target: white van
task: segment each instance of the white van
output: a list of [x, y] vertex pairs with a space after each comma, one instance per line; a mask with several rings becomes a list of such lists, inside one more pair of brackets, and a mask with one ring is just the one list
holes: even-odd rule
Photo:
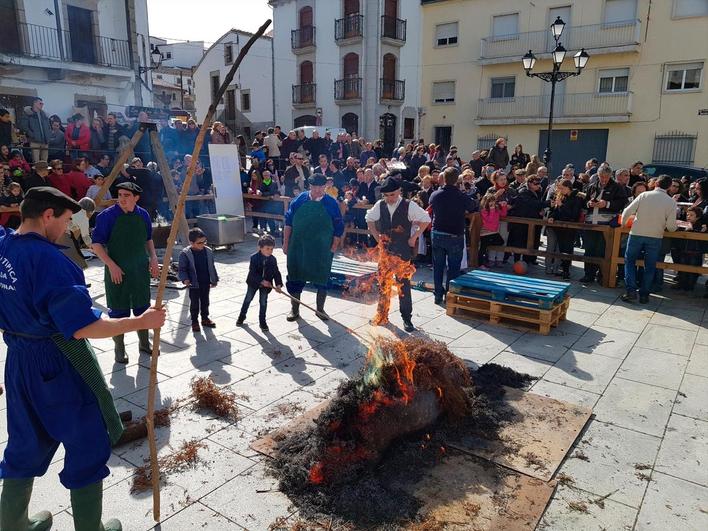
[[324, 137], [326, 132], [330, 132], [332, 140], [336, 140], [338, 135], [347, 133], [346, 129], [341, 128], [337, 127], [313, 126], [303, 126], [293, 129], [297, 133], [302, 130], [306, 138], [310, 138], [315, 130], [319, 133], [320, 137]]

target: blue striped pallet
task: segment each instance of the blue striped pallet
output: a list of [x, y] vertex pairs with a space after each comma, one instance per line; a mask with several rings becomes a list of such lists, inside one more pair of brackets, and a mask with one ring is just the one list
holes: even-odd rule
[[455, 293], [488, 300], [501, 301], [522, 306], [544, 309], [551, 309], [564, 301], [570, 286], [568, 283], [500, 273], [481, 270], [474, 270], [459, 277], [450, 283], [450, 290]]

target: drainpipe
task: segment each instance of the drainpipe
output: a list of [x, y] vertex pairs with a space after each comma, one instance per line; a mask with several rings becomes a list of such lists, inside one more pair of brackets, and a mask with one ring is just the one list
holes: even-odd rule
[[62, 61], [65, 61], [66, 59], [64, 47], [64, 42], [62, 29], [59, 0], [54, 0], [55, 14], [59, 48]]
[[139, 106], [143, 106], [142, 89], [142, 81], [140, 71], [140, 62], [137, 47], [137, 28], [135, 16], [135, 0], [125, 0], [126, 22], [126, 26], [128, 41], [128, 50], [130, 58], [130, 63], [135, 75], [135, 80], [133, 84], [135, 105]]
[[274, 46], [274, 36], [271, 40], [271, 60], [272, 80], [271, 78], [272, 84], [272, 117], [274, 126], [277, 122], [276, 119], [276, 113], [275, 90], [275, 69]]

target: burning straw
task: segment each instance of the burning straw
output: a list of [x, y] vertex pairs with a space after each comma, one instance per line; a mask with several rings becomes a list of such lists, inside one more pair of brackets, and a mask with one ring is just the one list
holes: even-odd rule
[[[198, 450], [206, 445], [195, 440], [190, 441], [185, 441], [179, 451], [174, 454], [158, 459], [159, 468], [162, 472], [162, 477], [172, 473], [178, 472], [194, 466], [198, 460]], [[131, 493], [135, 494], [152, 489], [152, 478], [150, 462], [137, 469], [135, 476], [133, 478], [133, 484], [131, 488]]]
[[220, 388], [215, 384], [211, 377], [194, 378], [191, 383], [191, 388], [192, 394], [196, 401], [198, 407], [208, 409], [212, 411], [220, 417], [229, 418], [236, 421], [239, 412], [236, 402], [236, 395], [233, 393]]

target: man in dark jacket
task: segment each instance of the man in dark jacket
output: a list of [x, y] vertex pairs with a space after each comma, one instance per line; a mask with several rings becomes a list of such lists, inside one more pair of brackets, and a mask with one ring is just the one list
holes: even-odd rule
[[42, 160], [46, 161], [48, 154], [48, 137], [50, 129], [50, 125], [48, 117], [43, 108], [44, 103], [42, 98], [36, 97], [32, 100], [32, 105], [24, 108], [18, 125], [21, 130], [25, 132], [30, 142], [30, 147], [32, 151], [33, 163]]
[[313, 130], [311, 138], [307, 139], [305, 143], [305, 148], [310, 154], [310, 160], [314, 162], [319, 160], [319, 156], [323, 154], [327, 156], [327, 145], [325, 140], [321, 138], [317, 130]]
[[[542, 210], [547, 206], [547, 202], [542, 199], [540, 180], [536, 177], [532, 177], [527, 180], [525, 185], [519, 188], [519, 191], [508, 213], [509, 216], [536, 219], [541, 219], [542, 215]], [[513, 223], [509, 223], [509, 234], [507, 242], [507, 246], [526, 248], [527, 242], [528, 228], [526, 224]], [[534, 242], [534, 249], [538, 249], [540, 244], [540, 226], [536, 227]], [[536, 263], [536, 255], [524, 255], [523, 260], [528, 263]], [[515, 255], [515, 260], [519, 260], [519, 255]]]
[[[120, 145], [120, 138], [126, 136], [127, 134], [124, 127], [118, 124], [116, 115], [113, 113], [108, 113], [104, 127], [104, 135], [106, 146], [106, 151], [112, 155], [117, 151]], [[163, 145], [167, 151], [167, 145], [166, 147], [163, 141]]]
[[11, 116], [8, 110], [4, 108], [0, 108], [0, 146], [4, 145], [10, 148], [17, 143], [17, 141], [14, 127], [11, 121]]
[[[597, 180], [586, 188], [586, 196], [588, 213], [584, 222], [591, 224], [608, 225], [615, 220], [626, 204], [627, 199], [624, 187], [618, 185], [616, 181], [612, 180], [612, 170], [608, 165], [602, 164], [597, 171]], [[592, 257], [604, 257], [605, 251], [605, 241], [604, 236], [600, 231], [583, 231], [583, 239], [585, 250], [585, 256]], [[584, 263], [585, 276], [580, 281], [584, 283], [590, 283], [594, 281], [600, 272], [598, 264]]]
[[47, 177], [49, 173], [49, 164], [45, 161], [39, 161], [34, 166], [34, 170], [32, 174], [24, 179], [20, 184], [22, 185], [23, 191], [26, 194], [29, 189], [36, 187], [51, 186], [48, 181]]
[[[441, 304], [443, 296], [449, 288], [449, 282], [459, 276], [465, 241], [465, 215], [477, 211], [479, 207], [473, 199], [459, 190], [457, 183], [459, 172], [454, 168], [447, 168], [443, 173], [445, 185], [431, 194], [429, 203], [432, 210], [432, 232], [431, 236], [432, 244], [433, 271], [435, 291], [435, 304]], [[447, 264], [447, 281], [443, 288], [443, 275]]]
[[345, 136], [341, 134], [337, 136], [337, 141], [332, 143], [329, 147], [329, 160], [335, 160], [344, 161], [350, 154], [349, 147], [345, 141]]

